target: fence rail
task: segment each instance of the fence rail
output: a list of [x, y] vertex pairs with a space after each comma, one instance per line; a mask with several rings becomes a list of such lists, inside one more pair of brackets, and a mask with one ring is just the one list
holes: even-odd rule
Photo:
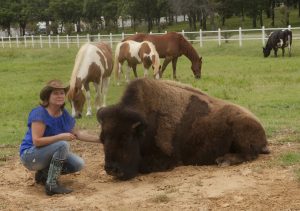
[[[33, 35], [29, 36], [1, 37], [0, 41], [2, 48], [50, 48], [54, 47], [58, 48], [65, 47], [70, 48], [70, 46], [76, 46], [79, 48], [83, 43], [90, 42], [92, 43], [102, 41], [110, 43], [111, 47], [116, 43], [120, 42], [125, 37], [133, 34], [127, 34], [123, 33], [119, 34], [113, 34], [111, 33], [107, 35], [98, 34], [96, 35], [79, 35], [71, 36], [67, 35], [65, 36], [55, 35], [57, 36], [51, 35], [46, 36], [44, 35], [35, 36]], [[204, 31], [200, 30], [196, 32], [185, 32], [183, 29], [180, 33], [186, 37], [188, 41], [193, 42], [198, 42], [201, 48], [205, 42], [216, 42], [220, 47], [224, 42], [233, 41], [238, 41], [240, 47], [242, 47], [244, 41], [261, 40], [263, 46], [264, 46], [269, 34], [274, 30], [285, 29], [289, 29], [293, 31], [293, 39], [300, 40], [300, 27], [293, 27], [289, 26], [286, 28], [267, 28], [263, 27], [259, 29], [242, 29], [241, 27], [235, 30], [221, 30], [220, 28], [216, 31]], [[155, 33], [149, 32], [152, 34], [165, 34], [163, 33]]]

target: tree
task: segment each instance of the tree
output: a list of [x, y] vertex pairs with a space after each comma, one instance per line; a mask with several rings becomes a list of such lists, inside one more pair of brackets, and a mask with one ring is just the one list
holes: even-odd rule
[[11, 2], [9, 1], [4, 0], [0, 0], [0, 6], [1, 4], [0, 11], [0, 25], [3, 29], [7, 29], [9, 37], [11, 34], [10, 28], [12, 23], [14, 19], [14, 14], [11, 7]]
[[52, 13], [55, 20], [60, 22], [61, 24], [61, 32], [63, 32], [63, 29], [64, 23], [69, 23], [80, 24], [80, 20], [83, 16], [82, 14], [83, 6], [83, 2], [80, 0], [63, 0], [65, 1], [57, 0], [50, 0], [49, 5], [49, 11]]

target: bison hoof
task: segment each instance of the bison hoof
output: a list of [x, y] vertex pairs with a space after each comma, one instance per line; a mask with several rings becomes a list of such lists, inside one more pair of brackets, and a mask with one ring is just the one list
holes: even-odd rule
[[225, 167], [230, 166], [230, 161], [225, 159], [224, 157], [220, 157], [216, 159], [216, 162], [219, 167]]

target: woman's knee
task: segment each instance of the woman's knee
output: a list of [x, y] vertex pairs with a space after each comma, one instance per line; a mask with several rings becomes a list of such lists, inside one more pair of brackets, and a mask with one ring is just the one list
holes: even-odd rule
[[58, 141], [60, 142], [56, 142], [56, 145], [57, 149], [53, 156], [54, 157], [61, 160], [65, 160], [69, 152], [70, 146], [68, 142], [66, 141]]

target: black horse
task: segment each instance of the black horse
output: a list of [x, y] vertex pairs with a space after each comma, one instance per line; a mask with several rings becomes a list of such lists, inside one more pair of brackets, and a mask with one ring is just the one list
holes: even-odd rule
[[292, 37], [292, 33], [290, 30], [286, 29], [287, 30], [278, 30], [271, 33], [269, 37], [265, 48], [263, 48], [263, 51], [264, 57], [268, 57], [269, 56], [272, 49], [274, 50], [274, 54], [276, 58], [277, 56], [278, 47], [282, 49], [282, 56], [284, 56], [285, 50], [285, 49], [283, 48], [288, 47], [289, 51], [289, 56], [291, 56], [291, 51]]

